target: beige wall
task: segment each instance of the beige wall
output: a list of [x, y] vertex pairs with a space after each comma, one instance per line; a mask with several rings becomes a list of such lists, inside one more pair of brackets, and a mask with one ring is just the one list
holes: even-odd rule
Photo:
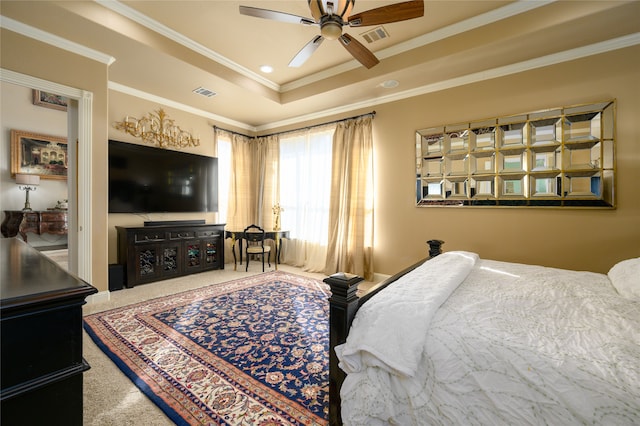
[[108, 289], [107, 272], [107, 200], [106, 196], [107, 184], [107, 123], [105, 119], [107, 115], [107, 88], [108, 70], [105, 64], [82, 57], [3, 29], [0, 34], [0, 64], [2, 68], [93, 93], [92, 132], [92, 158], [90, 168], [92, 174], [91, 199], [91, 219], [92, 235], [91, 284], [100, 290]]
[[[110, 139], [131, 143], [142, 144], [141, 140], [115, 128], [114, 123], [123, 120], [127, 115], [139, 118], [161, 108], [166, 112], [169, 118], [174, 119], [176, 124], [200, 139], [200, 146], [183, 150], [190, 153], [211, 156], [216, 156], [216, 151], [214, 144], [214, 133], [213, 126], [218, 124], [206, 118], [119, 92], [111, 90], [109, 94], [109, 124], [108, 133]], [[204, 219], [209, 223], [217, 223], [217, 213], [156, 213], [152, 214], [108, 214], [109, 263], [117, 263], [117, 236], [115, 226], [143, 226], [144, 221], [163, 220], [179, 220]]]
[[[375, 167], [375, 231], [374, 270], [381, 274], [393, 274], [428, 255], [427, 240], [434, 239], [445, 240], [444, 251], [461, 250], [475, 251], [485, 258], [604, 273], [619, 260], [640, 256], [640, 125], [640, 46], [625, 49], [523, 73], [423, 95], [400, 101], [352, 111], [341, 116], [335, 116], [268, 131], [272, 133], [376, 111], [373, 122]], [[617, 209], [475, 208], [416, 208], [415, 203], [415, 131], [429, 127], [586, 103], [605, 101], [617, 99]]]
[[[473, 250], [486, 258], [567, 268], [605, 272], [616, 262], [625, 258], [640, 256], [640, 130], [640, 46], [568, 63], [378, 106], [374, 126], [374, 141], [376, 161], [375, 258], [375, 272], [390, 274], [426, 255], [428, 249], [425, 242], [430, 239], [445, 240], [444, 250]], [[475, 120], [576, 104], [604, 101], [617, 98], [617, 210], [502, 208], [415, 208], [414, 182], [415, 130], [440, 125]]]
[[[635, 47], [573, 62], [417, 97], [348, 113], [345, 117], [376, 109], [377, 113], [374, 123], [374, 145], [376, 162], [375, 269], [378, 273], [391, 274], [427, 255], [426, 240], [434, 238], [445, 240], [445, 250], [461, 249], [475, 251], [488, 258], [604, 272], [618, 260], [640, 255], [640, 200], [638, 186], [640, 179], [640, 132], [637, 123], [640, 112], [640, 47]], [[538, 209], [416, 208], [414, 196], [414, 130], [436, 125], [473, 120], [574, 104], [596, 102], [615, 98], [618, 102], [618, 177], [616, 210]], [[1, 67], [93, 92], [92, 215], [92, 284], [100, 290], [107, 290], [107, 265], [116, 258], [114, 225], [137, 225], [148, 219], [157, 220], [168, 219], [163, 215], [107, 215], [107, 141], [109, 137], [128, 142], [137, 142], [113, 128], [113, 123], [127, 115], [142, 115], [161, 106], [107, 89], [108, 69], [105, 65], [2, 30]], [[213, 156], [213, 123], [205, 118], [167, 107], [166, 111], [181, 127], [200, 134], [202, 142], [199, 153]], [[327, 117], [326, 121], [339, 117]]]

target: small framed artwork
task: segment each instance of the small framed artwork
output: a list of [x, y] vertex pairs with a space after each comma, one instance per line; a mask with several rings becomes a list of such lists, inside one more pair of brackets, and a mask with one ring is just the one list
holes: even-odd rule
[[16, 130], [11, 130], [11, 174], [13, 178], [17, 174], [33, 174], [38, 175], [43, 179], [67, 179], [68, 161], [67, 138]]
[[67, 111], [67, 103], [68, 101], [66, 97], [35, 89], [33, 89], [33, 104], [44, 107], [58, 110]]

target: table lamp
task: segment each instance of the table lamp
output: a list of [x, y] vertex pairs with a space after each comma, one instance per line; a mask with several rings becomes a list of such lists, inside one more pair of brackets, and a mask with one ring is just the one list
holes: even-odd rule
[[29, 199], [29, 191], [35, 191], [37, 186], [39, 185], [40, 179], [39, 175], [20, 174], [16, 174], [16, 184], [18, 184], [20, 189], [26, 191], [26, 195], [25, 204], [23, 211], [32, 211], [30, 204]]

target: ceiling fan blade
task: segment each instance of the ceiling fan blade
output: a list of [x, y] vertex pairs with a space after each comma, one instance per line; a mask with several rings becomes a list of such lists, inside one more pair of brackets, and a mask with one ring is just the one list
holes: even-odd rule
[[353, 39], [349, 34], [344, 34], [339, 38], [341, 43], [350, 54], [364, 66], [369, 69], [378, 64], [380, 62], [375, 55], [363, 45], [355, 39]]
[[312, 19], [287, 13], [252, 7], [244, 6], [239, 6], [239, 12], [244, 15], [266, 19], [289, 23], [309, 25], [314, 25], [317, 23]]
[[323, 41], [325, 39], [320, 35], [318, 35], [303, 47], [290, 62], [288, 65], [290, 67], [299, 67], [306, 62], [317, 49]]
[[424, 15], [424, 0], [417, 0], [415, 1], [408, 1], [381, 7], [373, 9], [352, 15], [348, 19], [348, 24], [353, 27], [364, 26], [377, 25], [401, 21], [420, 17]]

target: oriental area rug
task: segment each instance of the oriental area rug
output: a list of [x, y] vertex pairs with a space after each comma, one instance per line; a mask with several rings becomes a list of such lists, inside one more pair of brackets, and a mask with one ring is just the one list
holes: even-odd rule
[[273, 271], [252, 277], [231, 281], [103, 312], [84, 317], [84, 328], [96, 343], [135, 384], [177, 424], [236, 425], [326, 425], [328, 417], [328, 363], [329, 327], [328, 286], [319, 281], [280, 271]]

